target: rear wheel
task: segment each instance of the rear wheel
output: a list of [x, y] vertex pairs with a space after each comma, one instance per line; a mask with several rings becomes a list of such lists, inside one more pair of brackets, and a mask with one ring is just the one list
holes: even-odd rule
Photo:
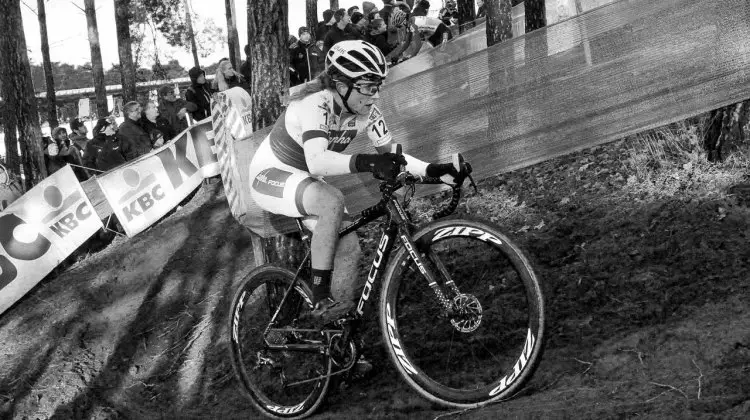
[[[417, 251], [425, 258], [428, 268], [437, 276], [438, 282], [452, 308], [450, 315], [445, 311], [404, 247], [399, 249], [385, 271], [379, 315], [387, 351], [407, 383], [429, 400], [454, 407], [472, 407], [511, 397], [530, 379], [541, 358], [544, 339], [544, 305], [541, 287], [531, 265], [519, 249], [493, 225], [487, 222], [463, 218], [442, 220], [428, 224], [414, 235]], [[456, 286], [446, 282], [446, 273]]]
[[[273, 418], [295, 419], [310, 416], [325, 399], [330, 380], [331, 363], [324, 351], [324, 341], [319, 331], [306, 327], [300, 319], [312, 309], [309, 287], [303, 282], [298, 281], [280, 311], [273, 328], [264, 336], [264, 332], [294, 278], [294, 274], [287, 270], [272, 266], [263, 266], [254, 270], [243, 280], [232, 301], [229, 330], [231, 335], [231, 359], [234, 370], [243, 390], [257, 408], [266, 415]], [[304, 352], [269, 348], [269, 345], [319, 344], [320, 352]]]

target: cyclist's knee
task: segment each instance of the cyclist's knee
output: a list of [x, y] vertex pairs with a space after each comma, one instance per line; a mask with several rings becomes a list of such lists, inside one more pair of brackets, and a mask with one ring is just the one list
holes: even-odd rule
[[344, 195], [340, 190], [328, 184], [320, 182], [315, 182], [308, 187], [303, 196], [303, 204], [306, 212], [311, 215], [317, 216], [320, 218], [333, 218], [339, 220], [343, 218], [345, 203]]

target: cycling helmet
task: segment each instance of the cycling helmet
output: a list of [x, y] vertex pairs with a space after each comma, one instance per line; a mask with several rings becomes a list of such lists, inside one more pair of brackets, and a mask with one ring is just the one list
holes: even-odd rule
[[390, 17], [390, 26], [397, 27], [403, 26], [405, 23], [407, 18], [407, 14], [399, 8], [395, 8]]
[[375, 81], [379, 82], [386, 78], [388, 71], [385, 57], [379, 48], [367, 42], [359, 40], [347, 40], [335, 44], [331, 47], [326, 56], [325, 67], [329, 74], [335, 79], [342, 81], [342, 76], [352, 83], [360, 80]]

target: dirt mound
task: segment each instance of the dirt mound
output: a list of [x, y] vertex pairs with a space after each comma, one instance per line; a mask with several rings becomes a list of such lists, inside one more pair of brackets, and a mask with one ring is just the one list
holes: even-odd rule
[[[377, 330], [370, 333], [371, 355], [379, 371], [368, 383], [355, 383], [330, 395], [321, 418], [424, 418], [447, 417], [482, 418], [618, 418], [636, 416], [650, 418], [750, 418], [750, 332], [750, 211], [736, 196], [695, 194], [689, 187], [662, 195], [635, 189], [637, 173], [623, 163], [628, 151], [619, 143], [585, 151], [482, 182], [483, 198], [471, 197], [461, 209], [493, 219], [530, 252], [546, 288], [550, 320], [547, 349], [541, 365], [527, 389], [511, 401], [468, 412], [454, 412], [429, 404], [406, 386], [386, 360]], [[189, 204], [137, 238], [123, 239], [40, 285], [0, 318], [0, 418], [112, 419], [119, 418], [254, 418], [258, 417], [236, 387], [226, 351], [226, 315], [233, 288], [253, 266], [250, 238], [230, 216], [220, 185], [205, 185]], [[367, 231], [364, 240], [372, 240], [373, 231]]]

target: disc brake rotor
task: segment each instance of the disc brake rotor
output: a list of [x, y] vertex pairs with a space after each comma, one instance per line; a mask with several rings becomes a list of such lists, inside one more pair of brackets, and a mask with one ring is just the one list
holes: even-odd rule
[[451, 324], [459, 331], [463, 333], [467, 333], [475, 331], [481, 323], [482, 317], [482, 308], [480, 302], [475, 296], [466, 294], [461, 294], [454, 297], [452, 303], [454, 311], [454, 315], [451, 319]]

